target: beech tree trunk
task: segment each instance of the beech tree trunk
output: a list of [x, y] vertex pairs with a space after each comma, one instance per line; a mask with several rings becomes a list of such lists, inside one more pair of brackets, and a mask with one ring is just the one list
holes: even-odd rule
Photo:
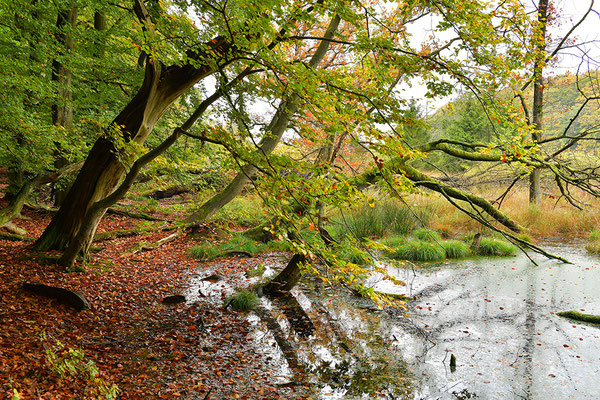
[[[230, 202], [241, 193], [245, 186], [257, 172], [257, 167], [247, 163], [225, 189], [215, 195], [201, 206], [199, 210], [190, 215], [186, 220], [187, 222], [202, 223], [224, 206]], [[297, 110], [299, 96], [294, 93], [287, 97], [279, 106], [275, 115], [265, 130], [266, 134], [259, 145], [258, 153], [265, 157], [272, 153], [280, 141], [283, 134], [287, 128], [290, 120]], [[329, 49], [330, 43], [329, 39], [333, 37], [338, 28], [341, 19], [339, 15], [335, 15], [330, 22], [328, 27], [320, 44], [308, 63], [309, 67], [316, 68], [320, 63]]]
[[[231, 48], [231, 44], [223, 37], [219, 37], [209, 42], [210, 53], [200, 55], [208, 60], [199, 68], [188, 64], [166, 66], [150, 58], [146, 62], [145, 76], [142, 85], [135, 96], [118, 116], [114, 119], [108, 132], [97, 140], [90, 151], [82, 168], [67, 195], [62, 205], [44, 232], [34, 245], [34, 249], [43, 251], [52, 249], [63, 250], [77, 234], [91, 205], [115, 190], [126, 171], [118, 158], [118, 152], [110, 138], [110, 129], [117, 130], [126, 142], [132, 140], [138, 143], [144, 143], [158, 121], [169, 106], [196, 83], [216, 70], [217, 61]], [[136, 0], [136, 13], [145, 22], [150, 20], [142, 2]], [[94, 223], [99, 223], [100, 217]]]
[[[547, 20], [548, 0], [540, 0], [538, 4], [538, 19], [539, 35], [537, 48], [538, 52], [535, 59], [534, 66], [533, 106], [532, 121], [534, 130], [531, 138], [535, 141], [539, 141], [541, 137], [543, 113], [543, 96], [544, 92], [543, 71], [544, 65], [546, 61], [546, 32]], [[530, 205], [539, 205], [541, 198], [541, 168], [536, 168], [530, 173], [529, 201]]]
[[[52, 106], [52, 121], [53, 125], [61, 127], [64, 129], [71, 130], [73, 126], [72, 82], [72, 73], [67, 65], [62, 62], [58, 59], [54, 59], [52, 63], [52, 80], [55, 84], [57, 88], [56, 98]], [[57, 44], [61, 47], [59, 54], [63, 56], [72, 52], [73, 48], [73, 38], [72, 33], [68, 31], [74, 29], [77, 21], [77, 8], [73, 7], [68, 9], [60, 10], [58, 14], [56, 26], [57, 30], [56, 37]], [[54, 166], [57, 170], [68, 165], [68, 161], [61, 151], [61, 143], [55, 142], [56, 148], [54, 152]], [[55, 206], [60, 206], [66, 195], [68, 188], [53, 186], [54, 201]]]

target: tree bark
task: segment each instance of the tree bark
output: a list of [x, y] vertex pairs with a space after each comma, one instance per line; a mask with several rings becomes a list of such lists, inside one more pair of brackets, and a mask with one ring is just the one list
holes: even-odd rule
[[[250, 180], [257, 172], [257, 168], [253, 165], [247, 163], [225, 189], [215, 195], [201, 206], [200, 209], [190, 215], [185, 222], [196, 223], [203, 223], [215, 213], [239, 195]], [[258, 154], [264, 157], [268, 156], [275, 149], [288, 126], [289, 121], [298, 109], [298, 104], [299, 96], [294, 93], [287, 97], [279, 106], [275, 115], [265, 130], [266, 134], [259, 145]], [[308, 64], [310, 68], [316, 68], [320, 63], [329, 49], [330, 41], [337, 29], [341, 20], [339, 16], [335, 15], [332, 19], [324, 35], [325, 40], [321, 41], [317, 49], [311, 58]]]
[[[230, 50], [231, 45], [224, 37], [217, 37], [207, 45], [211, 51], [201, 55], [208, 60], [202, 66], [196, 67], [189, 64], [166, 66], [151, 58], [147, 60], [144, 79], [142, 85], [135, 96], [118, 116], [114, 120], [109, 128], [121, 135], [123, 140], [144, 143], [158, 121], [169, 106], [179, 97], [198, 82], [215, 71], [218, 60]], [[125, 169], [118, 157], [118, 152], [110, 138], [110, 132], [107, 132], [95, 142], [81, 170], [67, 195], [63, 204], [35, 245], [35, 250], [65, 249], [77, 234], [90, 207], [97, 201], [104, 198], [116, 188], [125, 173]], [[136, 1], [136, 11], [143, 19], [148, 17], [142, 1]], [[95, 220], [96, 226], [100, 219]], [[91, 228], [95, 232], [95, 226]]]
[[[543, 112], [543, 96], [544, 92], [543, 71], [546, 60], [546, 32], [547, 22], [548, 0], [539, 0], [538, 7], [538, 25], [537, 50], [534, 63], [534, 76], [532, 122], [533, 126], [532, 138], [536, 143], [541, 139]], [[529, 198], [530, 205], [539, 205], [541, 198], [541, 168], [535, 168], [531, 173], [530, 177]]]
[[[52, 80], [56, 87], [56, 98], [51, 108], [53, 125], [68, 130], [73, 128], [72, 80], [72, 73], [67, 65], [58, 58], [53, 60], [52, 65]], [[57, 32], [55, 36], [58, 45], [60, 49], [59, 56], [63, 57], [73, 51], [73, 36], [71, 31], [75, 28], [77, 17], [77, 7], [72, 7], [59, 11], [56, 24]], [[68, 161], [62, 152], [61, 143], [55, 142], [56, 148], [54, 152], [54, 164], [55, 168], [59, 169], [68, 165]], [[65, 198], [68, 188], [53, 186], [54, 206], [60, 206]]]
[[263, 291], [265, 294], [276, 297], [284, 294], [290, 291], [297, 283], [301, 277], [301, 270], [300, 265], [307, 260], [303, 254], [294, 254], [294, 255], [283, 270], [274, 278], [264, 286]]

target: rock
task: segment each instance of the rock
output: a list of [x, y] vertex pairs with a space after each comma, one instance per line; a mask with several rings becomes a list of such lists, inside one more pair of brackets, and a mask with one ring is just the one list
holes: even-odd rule
[[223, 277], [217, 274], [212, 274], [210, 275], [205, 277], [200, 279], [200, 280], [205, 281], [213, 282], [213, 283], [224, 279]]
[[185, 296], [181, 295], [170, 295], [172, 296], [167, 296], [162, 299], [161, 302], [164, 304], [176, 304], [185, 302], [186, 300]]
[[81, 311], [90, 308], [90, 304], [84, 296], [75, 291], [63, 288], [36, 283], [24, 283], [22, 288], [36, 294], [55, 299], [62, 303], [67, 305], [73, 308], [77, 311]]

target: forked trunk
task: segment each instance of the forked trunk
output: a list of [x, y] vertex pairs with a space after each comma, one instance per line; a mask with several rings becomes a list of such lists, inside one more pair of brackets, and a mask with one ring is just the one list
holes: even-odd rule
[[[35, 249], [43, 251], [52, 249], [63, 250], [76, 235], [91, 204], [105, 197], [115, 189], [126, 172], [117, 155], [118, 151], [111, 140], [109, 131], [95, 142], [82, 168], [59, 210], [35, 245]], [[215, 71], [216, 62], [207, 62], [201, 69], [189, 65], [165, 67], [157, 62], [151, 60], [147, 62], [144, 82], [136, 95], [119, 115], [115, 119], [109, 129], [115, 130], [126, 142], [132, 140], [138, 143], [144, 143], [157, 122], [169, 106], [179, 97], [199, 81]], [[230, 44], [223, 38], [218, 38], [210, 42], [214, 55], [222, 55], [229, 50]]]

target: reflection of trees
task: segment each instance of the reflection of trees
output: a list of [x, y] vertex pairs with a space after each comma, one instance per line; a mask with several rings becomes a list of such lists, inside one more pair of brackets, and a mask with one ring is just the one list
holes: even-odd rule
[[[256, 313], [265, 323], [283, 354], [289, 366], [295, 374], [294, 380], [301, 379], [296, 373], [301, 370], [317, 377], [319, 382], [347, 396], [386, 394], [391, 398], [410, 398], [414, 389], [414, 379], [403, 360], [389, 349], [389, 341], [383, 338], [376, 330], [378, 325], [374, 323], [361, 323], [361, 328], [348, 332], [343, 325], [350, 319], [363, 321], [368, 317], [341, 303], [325, 304], [320, 299], [310, 296], [312, 305], [305, 310], [293, 295], [285, 298], [278, 298], [271, 303], [273, 308], [260, 307]], [[324, 358], [318, 352], [325, 348], [332, 355]], [[341, 305], [346, 312], [347, 320], [339, 313]], [[290, 324], [282, 324], [284, 319]]]
[[[553, 384], [547, 376], [549, 369], [557, 369], [566, 381], [573, 381], [569, 353], [564, 351], [562, 343], [571, 344], [570, 334], [562, 328], [566, 325], [547, 313], [547, 308], [564, 309], [564, 301], [571, 302], [569, 291], [565, 291], [564, 284], [571, 284], [568, 278], [573, 272], [561, 265], [547, 273], [543, 269], [522, 261], [522, 263], [500, 268], [491, 275], [484, 270], [473, 272], [479, 266], [472, 266], [457, 270], [447, 276], [443, 274], [429, 278], [432, 284], [409, 293], [421, 301], [409, 304], [410, 318], [404, 318], [397, 309], [388, 313], [396, 326], [411, 337], [395, 341], [400, 345], [413, 339], [411, 356], [419, 358], [418, 364], [423, 371], [435, 364], [436, 370], [422, 383], [430, 388], [430, 393], [443, 394], [451, 384], [443, 381], [444, 377], [438, 368], [444, 361], [444, 349], [460, 345], [463, 359], [457, 359], [460, 365], [466, 355], [473, 357], [473, 365], [462, 370], [459, 365], [458, 375], [448, 381], [464, 378], [461, 383], [478, 382], [478, 378], [468, 376], [472, 372], [480, 372], [498, 382], [498, 375], [507, 377], [497, 390], [505, 390], [516, 398], [531, 398], [552, 390], [562, 391], [565, 383], [557, 379]], [[426, 308], [427, 302], [440, 312], [431, 314], [420, 312], [417, 307]], [[492, 359], [476, 357], [481, 348], [494, 353]], [[536, 350], [548, 334], [560, 336], [547, 339], [544, 350]], [[508, 300], [510, 304], [500, 304], [498, 294]], [[467, 327], [469, 331], [464, 336], [455, 334]], [[494, 361], [496, 357], [510, 367], [506, 368]], [[426, 278], [421, 274], [421, 279], [415, 279], [415, 287]], [[508, 308], [497, 314], [498, 306]], [[517, 298], [511, 295], [512, 291], [520, 293]], [[469, 347], [473, 348], [473, 355], [466, 351]], [[510, 266], [518, 266], [517, 270], [511, 270]], [[499, 283], [499, 290], [493, 289]], [[571, 393], [578, 389], [574, 386]]]

